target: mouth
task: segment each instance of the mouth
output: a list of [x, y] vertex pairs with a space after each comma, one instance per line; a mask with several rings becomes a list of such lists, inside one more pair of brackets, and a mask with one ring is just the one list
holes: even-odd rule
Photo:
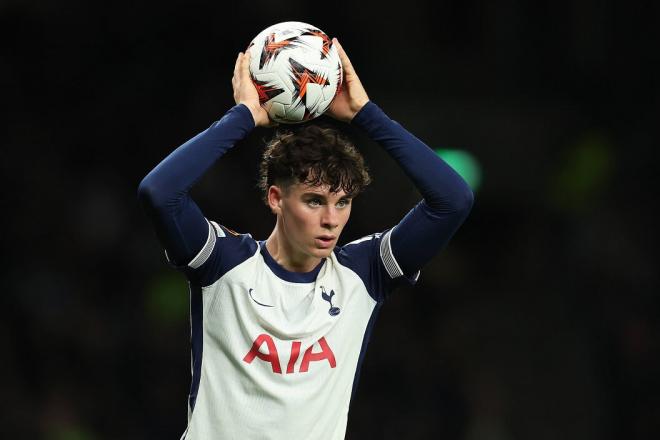
[[315, 238], [315, 240], [318, 246], [322, 248], [326, 248], [332, 245], [336, 238], [335, 236], [325, 235], [321, 236], [319, 236]]

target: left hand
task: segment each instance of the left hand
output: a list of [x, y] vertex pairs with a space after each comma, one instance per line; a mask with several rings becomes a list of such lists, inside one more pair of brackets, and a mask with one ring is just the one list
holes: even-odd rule
[[333, 37], [333, 43], [336, 45], [343, 68], [344, 78], [341, 88], [325, 113], [330, 116], [338, 120], [346, 122], [350, 122], [359, 111], [369, 100], [368, 96], [348, 57], [337, 39]]
[[249, 109], [253, 117], [256, 126], [260, 126], [271, 127], [275, 125], [270, 119], [268, 114], [260, 104], [258, 91], [252, 80], [249, 72], [250, 52], [248, 51], [245, 53], [239, 52], [235, 65], [232, 81], [234, 99], [236, 104], [243, 104]]

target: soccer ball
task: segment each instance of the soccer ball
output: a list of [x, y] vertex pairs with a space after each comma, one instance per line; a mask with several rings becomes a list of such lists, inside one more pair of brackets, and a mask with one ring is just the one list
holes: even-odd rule
[[248, 47], [251, 57], [249, 69], [253, 81], [258, 91], [261, 104], [268, 113], [271, 119], [280, 123], [296, 124], [316, 118], [325, 112], [340, 89], [342, 80], [342, 67], [337, 50], [330, 38], [318, 28], [307, 23], [290, 21], [276, 24], [265, 29], [254, 38]]

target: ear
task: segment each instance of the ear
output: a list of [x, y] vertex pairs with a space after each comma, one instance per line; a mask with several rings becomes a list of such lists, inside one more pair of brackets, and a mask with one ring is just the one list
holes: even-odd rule
[[283, 190], [279, 187], [275, 185], [271, 185], [268, 190], [268, 204], [270, 208], [272, 213], [277, 215], [281, 213], [284, 194]]

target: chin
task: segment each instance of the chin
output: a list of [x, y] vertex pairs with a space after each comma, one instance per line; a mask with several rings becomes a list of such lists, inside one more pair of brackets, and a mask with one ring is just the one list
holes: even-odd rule
[[325, 249], [314, 248], [312, 252], [313, 255], [318, 258], [325, 258], [330, 256], [334, 249], [334, 245], [330, 248], [323, 248]]

